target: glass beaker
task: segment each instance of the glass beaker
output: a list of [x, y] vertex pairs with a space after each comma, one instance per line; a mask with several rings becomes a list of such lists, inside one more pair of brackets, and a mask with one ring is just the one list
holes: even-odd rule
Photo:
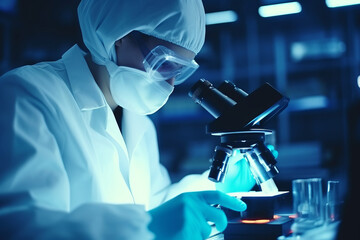
[[291, 228], [295, 236], [303, 234], [307, 230], [321, 226], [324, 222], [323, 200], [322, 191], [322, 182], [321, 178], [311, 178], [307, 179], [297, 179], [292, 181], [293, 206], [296, 217], [293, 224]]

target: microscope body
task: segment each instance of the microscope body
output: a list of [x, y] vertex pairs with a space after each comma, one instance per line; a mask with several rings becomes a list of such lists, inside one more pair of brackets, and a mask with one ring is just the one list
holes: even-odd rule
[[234, 151], [239, 150], [246, 160], [255, 179], [258, 185], [265, 184], [268, 182], [272, 182], [272, 178], [280, 172], [276, 167], [276, 161], [270, 150], [265, 146], [265, 139], [267, 135], [271, 135], [273, 131], [261, 128], [263, 124], [287, 107], [289, 100], [267, 83], [249, 94], [238, 88], [232, 83], [225, 81], [216, 89], [211, 83], [201, 78], [192, 88], [189, 94], [195, 102], [199, 104], [215, 117], [215, 120], [206, 126], [206, 132], [211, 135], [220, 137], [220, 144], [215, 147], [215, 151], [212, 160], [208, 178], [212, 181], [217, 182], [223, 182], [226, 174], [229, 159], [232, 155]]

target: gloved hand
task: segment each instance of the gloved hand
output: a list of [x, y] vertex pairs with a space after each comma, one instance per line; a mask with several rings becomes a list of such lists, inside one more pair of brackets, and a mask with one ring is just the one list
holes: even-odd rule
[[225, 213], [220, 209], [210, 206], [213, 204], [219, 204], [224, 207], [232, 209], [236, 211], [242, 211], [246, 210], [246, 204], [237, 198], [228, 196], [224, 193], [217, 191], [204, 191], [200, 192], [192, 192], [184, 193], [170, 200], [149, 212], [152, 217], [152, 221], [149, 225], [149, 230], [156, 234], [156, 240], [180, 240], [187, 239], [198, 240], [205, 239], [211, 234], [211, 226], [206, 222], [209, 221], [214, 222], [218, 231], [224, 231], [227, 225], [227, 219]]
[[[216, 183], [216, 189], [223, 192], [227, 193], [234, 192], [246, 192], [251, 190], [255, 186], [256, 182], [252, 174], [249, 166], [242, 154], [237, 150], [235, 150], [229, 160], [227, 168], [227, 172], [224, 179], [224, 182], [220, 183]], [[278, 153], [271, 144], [267, 146], [276, 159], [278, 157]]]

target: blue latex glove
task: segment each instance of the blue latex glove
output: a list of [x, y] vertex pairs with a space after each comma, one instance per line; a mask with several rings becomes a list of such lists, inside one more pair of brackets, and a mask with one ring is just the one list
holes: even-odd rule
[[224, 207], [232, 209], [236, 211], [242, 211], [246, 210], [246, 204], [237, 198], [228, 196], [224, 193], [217, 191], [203, 191], [201, 192], [194, 192], [184, 193], [165, 203], [154, 209], [149, 212], [152, 217], [152, 221], [149, 225], [149, 229], [155, 234], [157, 240], [181, 240], [186, 239], [199, 240], [206, 239], [211, 234], [211, 227], [206, 221], [214, 222], [218, 231], [224, 231], [227, 225], [227, 219], [225, 213], [220, 209], [210, 206], [213, 204], [219, 204]]
[[[235, 150], [229, 160], [227, 168], [227, 172], [223, 183], [216, 183], [216, 189], [220, 191], [228, 193], [233, 192], [246, 192], [251, 190], [255, 186], [256, 182], [252, 174], [249, 166], [242, 154], [237, 150]], [[276, 159], [278, 157], [278, 153], [271, 144], [267, 146]]]

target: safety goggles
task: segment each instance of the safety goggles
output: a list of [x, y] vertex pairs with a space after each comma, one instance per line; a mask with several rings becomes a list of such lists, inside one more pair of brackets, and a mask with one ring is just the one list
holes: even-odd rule
[[195, 60], [186, 59], [180, 56], [176, 53], [170, 49], [164, 46], [160, 45], [150, 50], [145, 46], [144, 41], [144, 34], [134, 31], [131, 36], [138, 44], [142, 53], [144, 57], [143, 63], [145, 70], [149, 75], [152, 80], [157, 81], [165, 81], [174, 78], [174, 86], [183, 83], [187, 79], [196, 71], [199, 66]]
[[161, 81], [168, 80], [172, 78], [175, 78], [174, 84], [177, 85], [182, 83], [192, 75], [196, 71], [199, 66], [195, 60], [191, 60], [185, 59], [179, 56], [173, 51], [164, 46], [160, 45], [150, 51], [145, 57], [143, 61], [144, 68], [153, 80], [157, 81]]

